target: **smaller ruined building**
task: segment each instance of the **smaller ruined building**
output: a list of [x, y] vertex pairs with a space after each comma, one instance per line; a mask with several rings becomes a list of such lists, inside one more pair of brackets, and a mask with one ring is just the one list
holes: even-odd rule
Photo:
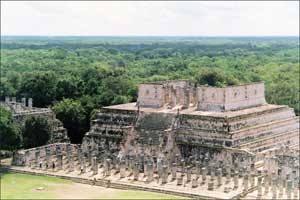
[[32, 98], [27, 98], [29, 99], [23, 98], [22, 97], [21, 102], [17, 102], [17, 101], [16, 97], [6, 97], [4, 102], [0, 102], [0, 105], [11, 111], [14, 119], [18, 124], [23, 125], [28, 117], [37, 116], [43, 117], [47, 118], [49, 123], [50, 123], [51, 129], [51, 133], [50, 138], [48, 142], [49, 144], [59, 142], [69, 142], [69, 139], [67, 135], [67, 131], [63, 126], [62, 122], [55, 117], [55, 113], [49, 108], [41, 108], [33, 107], [33, 102]]

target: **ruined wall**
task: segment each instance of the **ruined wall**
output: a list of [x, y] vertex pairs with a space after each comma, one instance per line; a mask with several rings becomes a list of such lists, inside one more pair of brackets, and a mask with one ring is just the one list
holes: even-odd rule
[[236, 86], [230, 86], [222, 88], [214, 87], [203, 86], [199, 86], [197, 89], [198, 110], [205, 111], [219, 111], [238, 110], [259, 105], [265, 104], [264, 89], [264, 83], [260, 82], [261, 83], [255, 83], [246, 85]]
[[143, 107], [151, 107], [158, 108], [162, 106], [163, 106], [165, 97], [163, 85], [159, 84], [140, 84], [139, 86], [138, 97], [138, 101], [140, 106]]
[[265, 104], [266, 103], [265, 98], [264, 83], [260, 82], [261, 83], [255, 83], [246, 85], [238, 86], [226, 87], [225, 94], [225, 110], [237, 110], [249, 107], [253, 107], [259, 105]]

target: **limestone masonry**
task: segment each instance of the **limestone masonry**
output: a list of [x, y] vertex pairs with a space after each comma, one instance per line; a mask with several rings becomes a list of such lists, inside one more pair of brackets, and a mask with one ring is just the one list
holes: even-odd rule
[[38, 173], [52, 169], [54, 175], [68, 172], [70, 177], [79, 177], [83, 179], [93, 180], [93, 184], [102, 184], [104, 180], [113, 187], [137, 189], [175, 194], [190, 197], [217, 199], [261, 198], [278, 199], [299, 199], [299, 117], [295, 116], [294, 110], [284, 105], [272, 105], [265, 102], [264, 87], [264, 82], [236, 86], [220, 87], [196, 86], [185, 80], [180, 80], [140, 84], [137, 102], [104, 107], [91, 122], [91, 127], [83, 139], [82, 144], [57, 143], [17, 152], [14, 156], [13, 163], [19, 166], [26, 166], [21, 169]]
[[33, 107], [33, 102], [32, 98], [27, 99], [22, 97], [21, 102], [17, 102], [17, 101], [16, 97], [6, 97], [4, 102], [0, 102], [0, 106], [2, 106], [11, 111], [12, 113], [13, 118], [16, 122], [23, 125], [28, 117], [45, 117], [48, 121], [50, 125], [51, 129], [51, 134], [48, 143], [65, 142], [69, 142], [69, 139], [67, 135], [67, 131], [63, 126], [62, 122], [57, 119], [56, 118], [54, 112], [49, 108], [41, 108]]

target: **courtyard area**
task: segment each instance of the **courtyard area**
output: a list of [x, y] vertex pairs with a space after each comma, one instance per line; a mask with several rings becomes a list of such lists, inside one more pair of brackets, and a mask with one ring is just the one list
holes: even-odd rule
[[1, 173], [1, 199], [44, 199], [48, 198], [55, 199], [179, 199], [183, 197], [180, 197], [163, 194], [149, 192], [126, 190], [121, 190], [77, 183], [70, 181], [54, 177], [42, 176], [37, 176], [25, 174], [13, 173]]

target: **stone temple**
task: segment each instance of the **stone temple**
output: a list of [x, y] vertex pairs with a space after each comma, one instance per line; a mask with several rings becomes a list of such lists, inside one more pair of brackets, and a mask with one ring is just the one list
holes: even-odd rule
[[130, 139], [142, 147], [151, 146], [156, 146], [162, 148], [169, 153], [174, 153], [186, 157], [217, 148], [244, 150], [254, 153], [265, 151], [280, 146], [298, 147], [299, 143], [299, 117], [296, 117], [293, 109], [283, 105], [273, 105], [266, 103], [265, 97], [264, 84], [262, 82], [238, 86], [218, 87], [200, 86], [196, 87], [189, 82], [184, 80], [180, 81], [169, 81], [141, 84], [139, 87], [138, 99], [136, 103], [131, 103], [111, 106], [103, 108], [101, 112], [97, 114], [97, 118], [92, 121], [91, 129], [86, 135], [83, 142], [84, 149], [92, 148], [96, 145], [104, 148], [99, 150], [106, 150], [108, 145], [119, 151], [122, 147], [127, 149], [128, 137], [126, 136], [131, 135]]
[[140, 84], [137, 102], [104, 107], [91, 122], [91, 127], [83, 139], [83, 144], [55, 143], [31, 149], [21, 150], [15, 153], [11, 170], [37, 174], [44, 174], [62, 177], [78, 182], [116, 188], [145, 190], [198, 198], [217, 199], [299, 199], [299, 119], [290, 107], [283, 105], [272, 105], [267, 103], [265, 99], [265, 90], [263, 82], [235, 86], [221, 87], [197, 86], [186, 80], [173, 80], [150, 83]]

